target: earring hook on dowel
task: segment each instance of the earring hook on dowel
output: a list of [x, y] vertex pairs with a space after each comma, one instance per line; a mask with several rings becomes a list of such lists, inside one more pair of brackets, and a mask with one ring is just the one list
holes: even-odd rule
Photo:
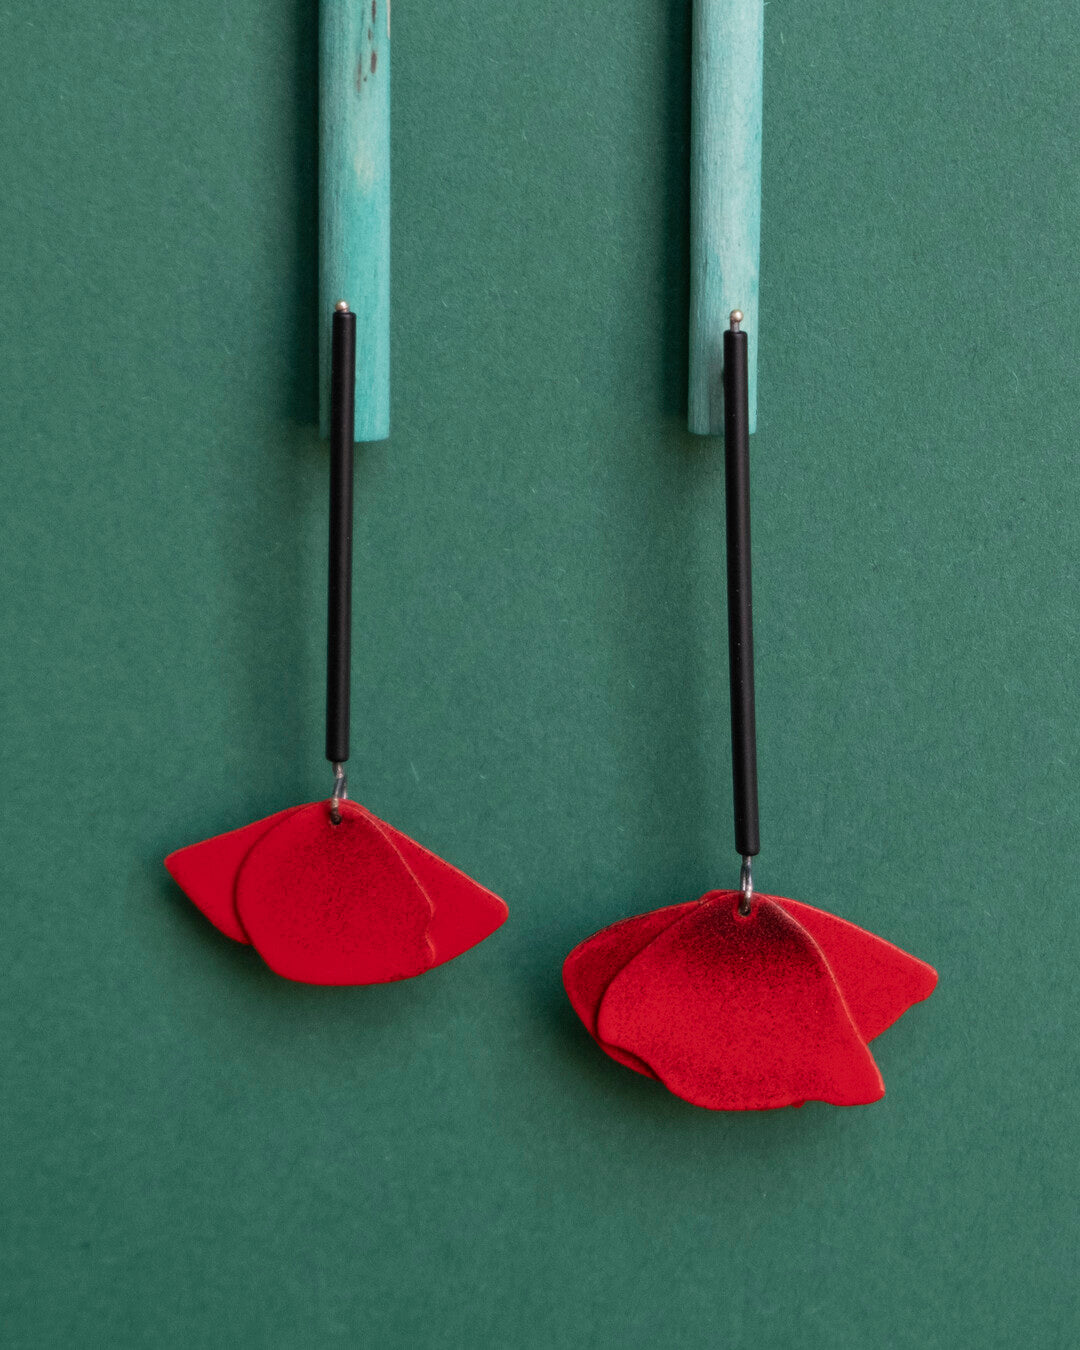
[[743, 313], [733, 310], [723, 341], [724, 369], [724, 414], [730, 704], [735, 838], [737, 852], [742, 855], [740, 911], [748, 914], [753, 893], [751, 860], [760, 850], [759, 834], [754, 687], [749, 476], [748, 336], [741, 328]]
[[338, 301], [332, 317], [330, 416], [330, 456], [326, 754], [335, 774], [330, 817], [334, 824], [340, 823], [339, 802], [347, 797], [346, 763], [350, 752], [351, 613], [356, 317], [345, 300]]

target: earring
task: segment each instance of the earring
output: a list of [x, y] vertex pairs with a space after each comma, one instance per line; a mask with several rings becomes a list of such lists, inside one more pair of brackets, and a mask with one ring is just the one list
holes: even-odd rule
[[868, 1104], [883, 1096], [884, 1086], [867, 1044], [934, 988], [937, 977], [931, 967], [857, 926], [803, 903], [754, 893], [751, 861], [759, 851], [750, 556], [748, 349], [738, 310], [724, 336], [726, 506], [731, 720], [736, 849], [743, 858], [739, 890], [709, 892], [699, 901], [668, 907], [614, 924], [576, 947], [564, 964], [566, 993], [590, 1034], [610, 1057], [662, 1083], [687, 1101], [717, 1110], [766, 1109], [820, 1100], [840, 1105]]
[[936, 971], [891, 944], [825, 911], [792, 900], [754, 894], [751, 862], [759, 851], [750, 553], [749, 438], [755, 419], [754, 351], [737, 308], [720, 338], [721, 312], [742, 294], [756, 316], [760, 203], [762, 0], [695, 0], [694, 17], [691, 243], [692, 257], [690, 431], [708, 434], [724, 430], [731, 725], [736, 849], [743, 859], [739, 887], [631, 918], [597, 933], [569, 953], [563, 971], [566, 993], [591, 1036], [610, 1057], [697, 1105], [718, 1110], [768, 1109], [820, 1100], [840, 1105], [866, 1104], [881, 1098], [885, 1087], [867, 1044], [936, 987]]
[[[370, 11], [344, 0], [323, 0], [321, 19], [321, 131], [320, 268], [322, 289], [356, 297], [357, 312], [343, 299], [334, 308], [321, 349], [331, 449], [326, 754], [335, 775], [330, 800], [298, 806], [170, 854], [164, 864], [185, 893], [217, 928], [235, 941], [252, 944], [273, 971], [291, 980], [328, 985], [370, 984], [410, 978], [452, 959], [489, 936], [508, 917], [505, 902], [349, 798], [345, 768], [350, 754], [351, 599], [354, 439], [379, 440], [389, 432], [389, 6], [387, 0], [371, 0]], [[363, 362], [359, 385], [356, 356], [358, 317], [362, 325]], [[369, 158], [362, 175], [355, 168], [355, 146], [363, 145]]]

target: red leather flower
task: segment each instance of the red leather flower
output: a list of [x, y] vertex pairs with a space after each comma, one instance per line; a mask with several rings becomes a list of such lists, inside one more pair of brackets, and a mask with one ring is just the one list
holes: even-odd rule
[[340, 824], [331, 823], [329, 802], [291, 808], [231, 832], [174, 852], [165, 861], [166, 868], [191, 900], [223, 933], [239, 942], [250, 942], [273, 970], [289, 979], [313, 984], [344, 985], [379, 983], [412, 977], [452, 959], [488, 936], [507, 919], [505, 902], [353, 801], [340, 802]]
[[882, 1097], [885, 1088], [867, 1045], [914, 1003], [928, 997], [938, 979], [932, 968], [887, 942], [831, 914], [791, 900], [757, 895], [748, 917], [739, 913], [740, 891], [718, 891], [693, 902], [661, 909], [617, 923], [579, 944], [564, 963], [564, 983], [570, 1000], [593, 1038], [613, 1059], [658, 1080], [683, 1099], [711, 1109], [740, 1110], [775, 1108], [817, 1099], [840, 1105], [866, 1104]]

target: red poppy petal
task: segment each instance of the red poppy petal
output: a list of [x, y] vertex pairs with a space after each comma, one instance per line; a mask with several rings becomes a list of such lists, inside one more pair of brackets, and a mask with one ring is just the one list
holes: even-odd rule
[[564, 984], [571, 1002], [591, 1035], [596, 1035], [596, 1018], [600, 1002], [610, 982], [628, 962], [670, 925], [694, 909], [698, 901], [663, 908], [622, 920], [594, 934], [574, 948], [564, 962], [563, 972]]
[[388, 982], [418, 975], [433, 965], [434, 952], [426, 935], [433, 908], [427, 895], [395, 847], [369, 815], [354, 802], [341, 802], [341, 823], [333, 826], [326, 801], [299, 808], [266, 834], [250, 852], [236, 880], [236, 909], [243, 928], [268, 965], [286, 978], [314, 984], [345, 985]]
[[663, 908], [620, 921], [591, 936], [576, 947], [565, 960], [563, 970], [564, 986], [571, 1003], [590, 1035], [610, 1057], [636, 1071], [652, 1078], [657, 1077], [644, 1062], [628, 1052], [601, 1040], [596, 1030], [599, 1005], [609, 984], [627, 963], [669, 926], [694, 908], [698, 901]]
[[223, 934], [246, 945], [249, 940], [236, 914], [234, 895], [237, 873], [254, 844], [278, 823], [299, 808], [294, 806], [240, 828], [173, 852], [164, 860], [166, 868], [191, 901]]
[[434, 952], [434, 966], [453, 959], [490, 936], [509, 917], [506, 903], [469, 877], [398, 830], [368, 813], [398, 851], [430, 899], [434, 910], [426, 933]]
[[771, 897], [804, 928], [819, 945], [830, 965], [860, 1034], [865, 1041], [872, 1040], [890, 1026], [912, 1005], [927, 998], [937, 985], [938, 975], [932, 967], [883, 939], [826, 911], [792, 900]]
[[823, 954], [809, 934], [776, 903], [759, 897], [749, 917], [738, 916], [739, 892], [717, 892], [685, 917], [669, 926], [613, 978], [601, 1002], [596, 1028], [602, 1039], [644, 1059], [670, 1090], [694, 1104], [714, 1109], [768, 1109], [819, 1099], [842, 1106], [878, 1101], [885, 1091], [880, 1074], [850, 1015]]

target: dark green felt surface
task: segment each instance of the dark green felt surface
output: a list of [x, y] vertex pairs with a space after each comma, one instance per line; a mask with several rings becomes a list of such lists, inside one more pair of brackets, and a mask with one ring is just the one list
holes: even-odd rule
[[480, 950], [411, 984], [344, 992], [291, 986], [213, 932], [166, 880], [165, 851], [328, 789], [321, 751], [325, 454], [314, 433], [314, 0], [107, 0], [51, 8], [22, 0], [0, 14], [0, 375], [3, 673], [0, 881], [4, 918], [0, 1323], [4, 1347], [830, 1347], [1068, 1347], [1077, 1344], [1077, 1001], [1080, 760], [1080, 279], [1080, 9], [1065, 1], [771, 2], [767, 15], [761, 427], [753, 455], [763, 831], [760, 886], [837, 910], [936, 964], [941, 987], [875, 1046], [889, 1094], [875, 1107], [722, 1116], [693, 1109], [598, 1054], [562, 997], [559, 964], [570, 946], [604, 922], [731, 882], [720, 447], [684, 435], [688, 4], [635, 0], [537, 6], [502, 0], [394, 7], [394, 438], [359, 457], [354, 786], [362, 800], [508, 898], [511, 921]]

